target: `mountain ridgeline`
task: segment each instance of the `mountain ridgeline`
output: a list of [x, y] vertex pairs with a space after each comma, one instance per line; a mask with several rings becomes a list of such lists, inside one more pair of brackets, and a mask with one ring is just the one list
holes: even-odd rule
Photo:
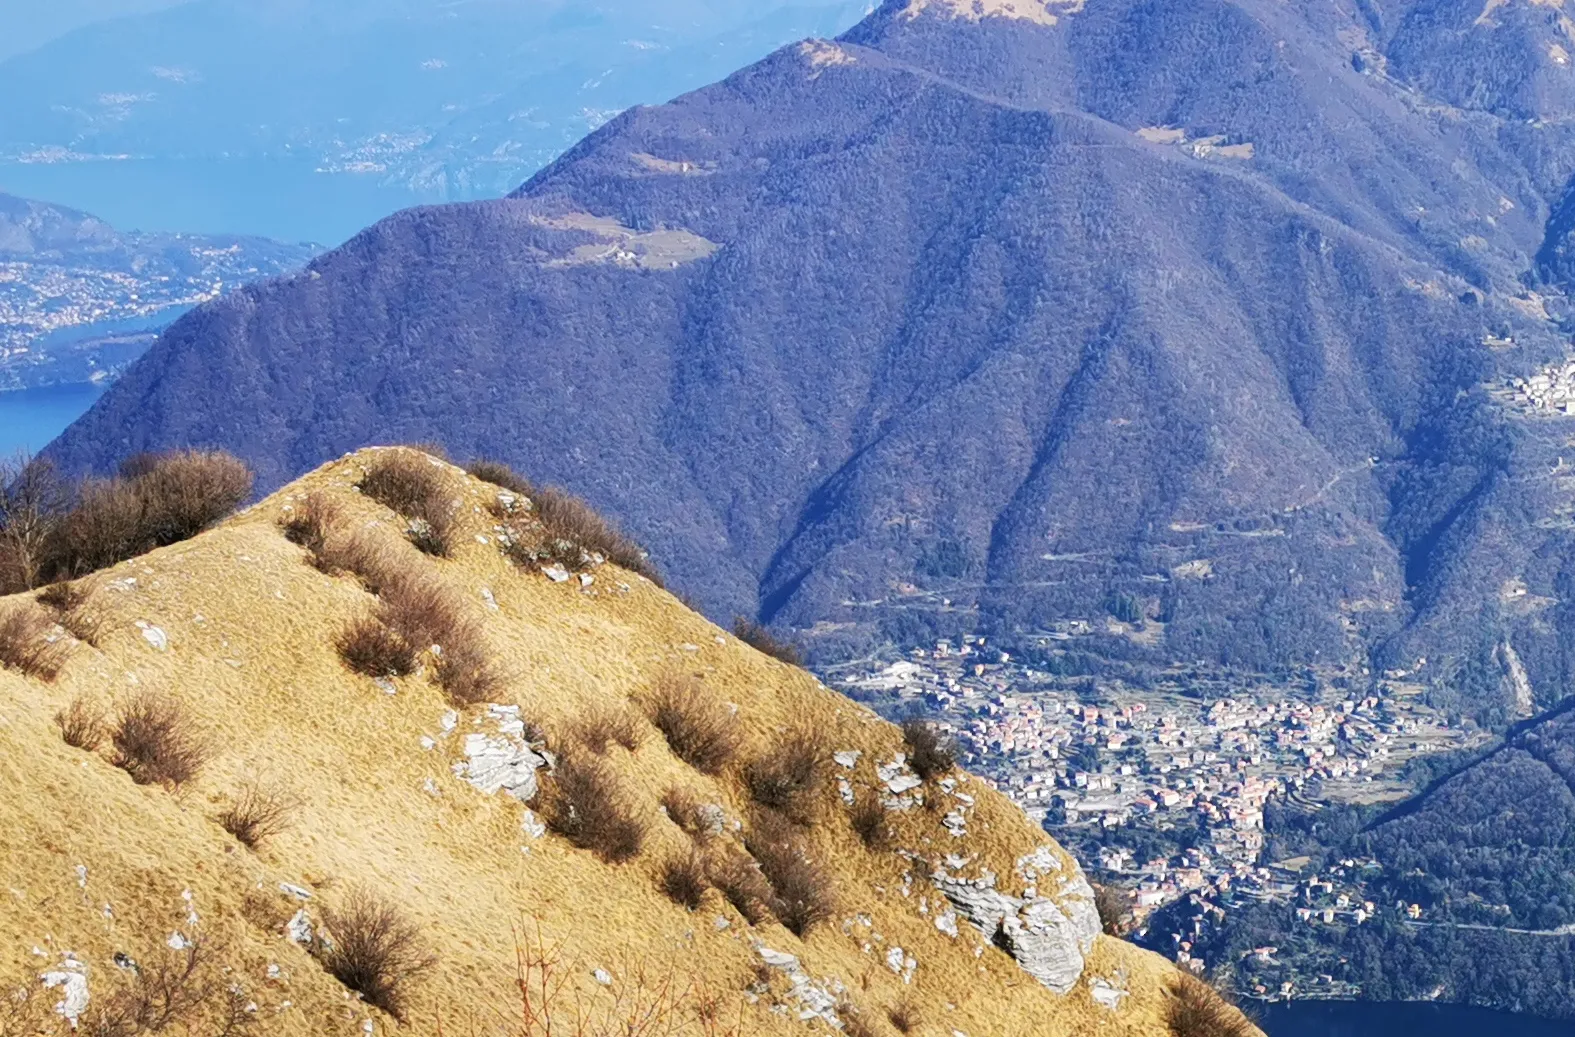
[[1478, 674], [1481, 706], [1522, 711], [1563, 695], [1575, 642], [1565, 585], [1574, 573], [1560, 412], [1516, 394], [1511, 384], [1562, 360], [1568, 181], [1575, 170], [1571, 24], [1541, 4], [1369, 0], [1347, 7], [1269, 0], [982, 0], [893, 0], [837, 41], [807, 41], [668, 105], [626, 111], [505, 200], [406, 211], [373, 227], [297, 276], [254, 287], [186, 316], [49, 453], [71, 473], [105, 470], [124, 453], [180, 445], [224, 446], [252, 463], [267, 488], [368, 441], [441, 441], [458, 457], [490, 451], [536, 479], [572, 484], [648, 545], [675, 586], [715, 616], [754, 615], [828, 655], [970, 630], [1016, 639], [1066, 669], [1086, 658], [1205, 659], [1252, 667], [1352, 663]]

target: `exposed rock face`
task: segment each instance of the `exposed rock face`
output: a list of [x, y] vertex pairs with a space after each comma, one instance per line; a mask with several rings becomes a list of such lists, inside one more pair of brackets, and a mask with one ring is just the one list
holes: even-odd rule
[[[1056, 993], [1067, 994], [1083, 973], [1085, 959], [1101, 929], [1092, 889], [1075, 863], [1067, 871], [1048, 847], [1017, 862], [1019, 877], [1029, 884], [1021, 897], [1000, 890], [997, 876], [986, 868], [977, 878], [963, 878], [953, 873], [966, 864], [951, 857], [931, 874], [931, 880], [966, 918], [993, 942], [1007, 950], [1024, 970]], [[1058, 888], [1053, 896], [1044, 896], [1036, 883], [1054, 879], [1058, 875]]]

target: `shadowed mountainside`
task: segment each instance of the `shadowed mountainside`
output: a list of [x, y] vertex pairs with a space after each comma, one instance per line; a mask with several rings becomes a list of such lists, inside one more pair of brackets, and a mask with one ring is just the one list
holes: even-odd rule
[[[1528, 413], [1503, 386], [1564, 356], [1558, 267], [1557, 208], [1574, 167], [1563, 23], [1535, 4], [1363, 3], [1356, 10], [1255, 0], [962, 3], [889, 2], [840, 41], [807, 41], [669, 105], [627, 111], [504, 201], [408, 211], [375, 226], [295, 278], [259, 287], [186, 317], [51, 452], [70, 471], [98, 470], [126, 451], [180, 444], [221, 445], [250, 460], [269, 486], [368, 440], [442, 440], [458, 457], [492, 449], [533, 477], [567, 483], [607, 508], [654, 550], [675, 584], [714, 615], [754, 614], [830, 653], [971, 628], [1034, 642], [1053, 664], [1084, 655], [1218, 659], [1253, 667], [1378, 661], [1447, 675], [1464, 662], [1503, 659], [1506, 710], [1562, 696], [1574, 628], [1560, 603], [1570, 551], [1560, 418]], [[1471, 61], [1497, 71], [1463, 86]]]

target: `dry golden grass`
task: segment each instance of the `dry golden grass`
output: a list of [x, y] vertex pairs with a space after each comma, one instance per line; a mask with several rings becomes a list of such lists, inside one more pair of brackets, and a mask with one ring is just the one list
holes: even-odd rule
[[[491, 542], [498, 488], [436, 465], [458, 507], [452, 554], [435, 562], [405, 543], [387, 510], [352, 488], [381, 450], [344, 457], [196, 538], [123, 563], [93, 580], [88, 609], [104, 620], [97, 650], [83, 648], [52, 684], [0, 669], [0, 786], [0, 830], [28, 833], [0, 843], [0, 880], [20, 894], [0, 900], [0, 977], [26, 974], [60, 1037], [67, 1031], [36, 975], [59, 964], [32, 956], [31, 947], [72, 947], [87, 968], [95, 1007], [108, 1004], [122, 977], [115, 951], [151, 958], [194, 912], [225, 948], [221, 974], [257, 1003], [258, 1034], [282, 1037], [352, 1037], [396, 1026], [383, 1010], [357, 1000], [283, 929], [303, 909], [319, 934], [332, 934], [324, 916], [358, 888], [371, 889], [418, 929], [438, 964], [401, 990], [407, 1033], [538, 1035], [518, 1004], [521, 918], [536, 918], [548, 944], [564, 945], [556, 1033], [572, 1034], [576, 1003], [613, 1023], [635, 1003], [664, 1003], [671, 1036], [802, 1037], [784, 975], [768, 967], [758, 1005], [741, 997], [762, 962], [756, 944], [795, 955], [812, 977], [853, 990], [875, 1032], [891, 1036], [884, 1008], [910, 998], [924, 1020], [915, 1032], [1063, 1033], [1073, 1037], [1164, 1037], [1174, 967], [1127, 944], [1099, 936], [1087, 956], [1086, 977], [1122, 978], [1131, 995], [1115, 1010], [1094, 1003], [1084, 981], [1063, 997], [1045, 990], [965, 924], [954, 939], [934, 926], [935, 891], [922, 888], [928, 854], [955, 851], [1000, 875], [1006, 893], [1021, 894], [1013, 863], [1047, 839], [1020, 811], [958, 770], [959, 789], [973, 798], [966, 838], [954, 839], [930, 810], [889, 811], [890, 852], [869, 853], [827, 780], [815, 826], [788, 828], [784, 851], [764, 845], [744, 766], [798, 725], [814, 726], [830, 749], [859, 751], [857, 767], [833, 770], [865, 798], [878, 794], [877, 767], [908, 751], [898, 730], [797, 671], [748, 649], [646, 582], [604, 576], [585, 588], [509, 564]], [[508, 713], [455, 702], [437, 681], [398, 680], [391, 695], [345, 667], [333, 643], [339, 630], [381, 607], [369, 594], [410, 570], [435, 580], [479, 629], [485, 657], [510, 678], [489, 698], [568, 738], [577, 719], [637, 704], [649, 717], [653, 689], [665, 674], [704, 674], [702, 701], [735, 747], [709, 774], [691, 766], [661, 737], [585, 757], [609, 767], [631, 817], [646, 826], [639, 855], [614, 865], [551, 830], [541, 835], [511, 794], [481, 792], [462, 777], [472, 742], [496, 740]], [[210, 753], [173, 796], [127, 779], [112, 743], [91, 754], [67, 746], [54, 718], [78, 699], [117, 707], [149, 691], [179, 700]], [[339, 505], [324, 545], [353, 530], [393, 562], [379, 580], [326, 577], [278, 530], [282, 515], [315, 493]], [[249, 854], [215, 821], [260, 767], [305, 795], [289, 828]], [[796, 864], [822, 867], [837, 895], [834, 914], [798, 939], [775, 919], [794, 914]], [[703, 852], [709, 891], [692, 914], [662, 888], [666, 864]], [[922, 962], [911, 986], [889, 971], [858, 917]], [[745, 831], [777, 875], [774, 888], [744, 847]], [[220, 1002], [191, 1032], [221, 1033]], [[553, 793], [543, 791], [527, 806], [546, 819]], [[1064, 878], [1076, 867], [1056, 849]], [[899, 895], [907, 873], [921, 888]]]
[[631, 752], [637, 750], [642, 742], [644, 733], [640, 720], [626, 707], [621, 704], [596, 710], [576, 720], [571, 731], [571, 738], [578, 745], [599, 755], [605, 753], [611, 745], [616, 744]]

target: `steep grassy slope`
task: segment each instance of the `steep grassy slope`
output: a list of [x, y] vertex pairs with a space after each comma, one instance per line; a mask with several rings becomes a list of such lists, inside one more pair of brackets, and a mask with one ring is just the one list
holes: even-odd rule
[[[237, 1003], [238, 1032], [315, 1034], [393, 1031], [388, 1017], [352, 1000], [313, 955], [304, 924], [343, 947], [346, 904], [371, 895], [413, 920], [435, 965], [405, 991], [404, 1016], [415, 1033], [522, 1033], [516, 950], [561, 943], [559, 1029], [574, 998], [595, 1017], [669, 1004], [668, 1022], [638, 1032], [803, 1032], [835, 1017], [852, 1032], [889, 1034], [888, 1010], [918, 1033], [1162, 1035], [1174, 969], [1158, 957], [1100, 935], [1088, 888], [1074, 863], [1001, 796], [959, 772], [920, 781], [904, 764], [902, 734], [798, 670], [766, 657], [712, 626], [645, 579], [603, 564], [571, 578], [554, 563], [518, 569], [499, 552], [498, 488], [431, 459], [459, 514], [448, 558], [427, 557], [399, 535], [406, 522], [353, 489], [380, 454], [366, 451], [327, 465], [210, 532], [88, 577], [84, 601], [0, 599], [0, 621], [24, 609], [68, 607], [67, 624], [94, 644], [54, 632], [71, 654], [53, 681], [0, 668], [0, 886], [0, 978], [34, 996], [14, 1014], [71, 1009], [89, 1033], [154, 1031], [106, 1029], [102, 1014], [159, 980], [192, 940], [216, 956], [185, 989], [203, 991], [195, 1016]], [[422, 655], [424, 672], [376, 680], [347, 670], [335, 643], [376, 601], [353, 575], [327, 576], [280, 526], [306, 509], [337, 512], [334, 529], [378, 547], [383, 596], [396, 579], [423, 578], [470, 618], [500, 684], [492, 702], [454, 703], [428, 675], [467, 646], [453, 641]], [[691, 912], [662, 894], [664, 868], [698, 850], [713, 860], [745, 860], [780, 840], [801, 841], [836, 899], [831, 917], [796, 936], [764, 912], [754, 926], [712, 888]], [[647, 836], [633, 859], [614, 864], [540, 826], [565, 784], [564, 759], [587, 759], [583, 722], [598, 715], [632, 716], [632, 751], [610, 743], [599, 756]], [[176, 787], [136, 784], [116, 763], [126, 739], [85, 750], [64, 742], [57, 711], [120, 713], [150, 693], [189, 712], [208, 757], [195, 778]], [[711, 775], [682, 763], [643, 712], [657, 683], [690, 675], [735, 714], [740, 751]], [[812, 790], [790, 803], [802, 829], [761, 808], [761, 766], [798, 731], [825, 754]], [[281, 832], [248, 850], [219, 821], [246, 787], [256, 782], [295, 804]], [[714, 806], [717, 832], [696, 842], [658, 807], [673, 789]], [[856, 835], [847, 798], [884, 804], [885, 840]], [[508, 789], [544, 782], [530, 809], [510, 792], [479, 789], [487, 760], [508, 769]], [[560, 762], [550, 778], [524, 740], [539, 732]], [[1011, 916], [981, 931], [962, 915], [988, 918], [992, 902]], [[15, 666], [25, 653], [0, 632], [0, 654]], [[0, 1012], [0, 1033], [34, 1033]], [[606, 798], [578, 803], [593, 813], [613, 806]]]
[[[1384, 48], [1422, 48], [1424, 3], [1407, 15], [1268, 0], [1024, 2], [1004, 5], [888, 2], [840, 41], [808, 41], [669, 105], [626, 112], [505, 201], [405, 212], [368, 231], [300, 276], [190, 316], [52, 450], [71, 472], [100, 469], [127, 450], [211, 443], [239, 452], [271, 487], [368, 440], [443, 441], [458, 456], [493, 449], [500, 421], [517, 431], [502, 455], [532, 477], [569, 484], [612, 512], [663, 559], [676, 587], [716, 617], [746, 614], [799, 632], [828, 653], [975, 629], [996, 636], [1066, 635], [1051, 650], [1274, 667], [1315, 663], [1417, 667], [1442, 682], [1511, 641], [1542, 703], [1564, 694], [1575, 625], [1500, 597], [1516, 579], [1550, 602], [1570, 554], [1557, 421], [1526, 423], [1487, 390], [1562, 356], [1558, 286], [1530, 288], [1549, 215], [1575, 165], [1567, 126], [1436, 99], [1415, 59], [1382, 71]], [[1460, 38], [1473, 53], [1509, 53], [1486, 25]], [[1109, 622], [1112, 600], [1141, 613], [1148, 637]], [[1519, 55], [1529, 76], [1554, 59], [1538, 50]], [[1536, 6], [1502, 8], [1519, 25]]]

